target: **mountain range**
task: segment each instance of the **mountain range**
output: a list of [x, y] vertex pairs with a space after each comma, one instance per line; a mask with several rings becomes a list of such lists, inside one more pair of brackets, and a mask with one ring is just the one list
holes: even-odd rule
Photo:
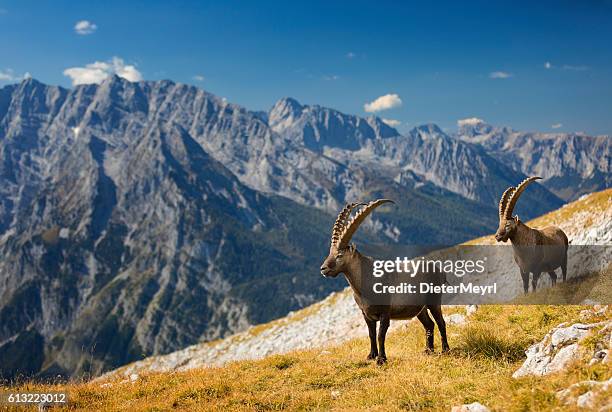
[[319, 106], [303, 105], [291, 98], [280, 99], [269, 112], [250, 111], [193, 86], [164, 81], [131, 82], [113, 75], [99, 85], [83, 85], [68, 89], [46, 85], [32, 79], [0, 88], [0, 355], [0, 371], [4, 377], [96, 374], [146, 356], [166, 353], [200, 342], [220, 338], [305, 306], [344, 286], [341, 282], [323, 282], [317, 272], [321, 258], [326, 254], [334, 215], [346, 202], [384, 196], [397, 200], [397, 207], [378, 210], [356, 239], [368, 253], [390, 255], [410, 244], [449, 245], [492, 231], [497, 223], [496, 201], [503, 190], [533, 172], [542, 172], [544, 185], [533, 185], [516, 209], [528, 218], [541, 214], [585, 192], [610, 186], [610, 146], [608, 137], [519, 133], [482, 124], [450, 136], [434, 125], [424, 125], [402, 134], [376, 117], [362, 118]]
[[499, 161], [527, 175], [537, 175], [543, 177], [545, 185], [548, 189], [564, 200], [571, 201], [584, 194], [612, 186], [612, 175], [611, 140], [609, 136], [589, 136], [583, 133], [532, 133], [516, 131], [506, 127], [495, 127], [480, 121], [461, 125], [456, 136], [463, 141], [479, 145]]

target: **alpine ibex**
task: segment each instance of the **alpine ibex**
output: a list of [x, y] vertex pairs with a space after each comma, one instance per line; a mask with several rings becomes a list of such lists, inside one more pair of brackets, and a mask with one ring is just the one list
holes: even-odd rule
[[506, 242], [509, 238], [513, 247], [515, 261], [519, 267], [523, 282], [524, 292], [528, 294], [529, 286], [529, 274], [532, 273], [532, 291], [536, 290], [538, 280], [542, 272], [548, 272], [554, 286], [557, 278], [554, 270], [561, 267], [563, 279], [565, 283], [567, 271], [567, 261], [568, 239], [566, 235], [561, 229], [552, 226], [539, 230], [528, 227], [516, 216], [512, 216], [513, 210], [519, 197], [529, 184], [541, 178], [536, 176], [525, 179], [516, 187], [509, 187], [502, 195], [499, 205], [499, 226], [495, 236], [495, 240]]
[[[374, 259], [363, 255], [358, 252], [354, 244], [349, 244], [353, 235], [361, 224], [374, 209], [382, 204], [394, 202], [387, 199], [378, 199], [367, 204], [361, 203], [349, 203], [339, 214], [332, 229], [330, 252], [320, 268], [321, 274], [325, 277], [335, 277], [340, 273], [344, 274], [353, 292], [355, 301], [361, 310], [369, 331], [370, 344], [371, 348], [367, 360], [376, 359], [378, 366], [386, 363], [385, 341], [386, 333], [390, 324], [390, 319], [409, 319], [416, 316], [423, 325], [426, 332], [426, 352], [434, 352], [434, 323], [427, 312], [428, 308], [436, 322], [441, 336], [443, 351], [448, 351], [449, 347], [447, 341], [445, 323], [440, 304], [425, 304], [415, 305], [397, 304], [382, 305], [378, 302], [374, 303], [363, 293], [366, 287], [366, 282], [374, 280], [373, 273]], [[353, 218], [349, 220], [352, 210], [359, 206], [364, 206]], [[377, 321], [381, 323], [378, 333], [378, 347], [376, 340]]]

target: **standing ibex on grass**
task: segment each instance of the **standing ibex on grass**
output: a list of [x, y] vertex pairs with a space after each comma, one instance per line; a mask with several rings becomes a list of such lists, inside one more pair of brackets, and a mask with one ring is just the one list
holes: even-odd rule
[[567, 271], [567, 261], [568, 239], [566, 235], [561, 229], [552, 226], [539, 230], [528, 227], [516, 216], [512, 216], [513, 210], [519, 197], [529, 184], [536, 180], [541, 179], [540, 177], [529, 177], [521, 182], [517, 187], [509, 187], [502, 195], [499, 205], [499, 227], [495, 235], [495, 240], [506, 242], [509, 238], [513, 246], [515, 261], [519, 267], [523, 282], [524, 292], [528, 294], [529, 284], [529, 274], [533, 273], [532, 284], [532, 291], [536, 290], [538, 280], [542, 272], [548, 272], [554, 286], [557, 278], [554, 270], [561, 267], [563, 279], [565, 283]]
[[[390, 323], [390, 319], [409, 319], [416, 316], [423, 325], [426, 331], [426, 352], [434, 352], [434, 323], [427, 312], [428, 308], [437, 323], [441, 337], [443, 351], [448, 351], [449, 347], [447, 341], [445, 323], [440, 304], [423, 304], [419, 305], [393, 304], [381, 304], [381, 302], [373, 302], [364, 292], [374, 278], [373, 273], [374, 259], [363, 255], [358, 252], [354, 244], [349, 244], [353, 235], [361, 224], [376, 207], [393, 201], [386, 199], [378, 199], [367, 204], [359, 203], [350, 203], [339, 214], [333, 227], [329, 255], [324, 261], [320, 269], [321, 273], [324, 277], [335, 277], [340, 273], [344, 274], [353, 292], [355, 301], [361, 310], [369, 330], [369, 334], [371, 349], [367, 359], [375, 359], [380, 366], [386, 362], [385, 343], [385, 336]], [[365, 206], [353, 218], [349, 220], [352, 210], [359, 206]], [[376, 340], [376, 334], [377, 322], [381, 322], [378, 334], [378, 347]]]

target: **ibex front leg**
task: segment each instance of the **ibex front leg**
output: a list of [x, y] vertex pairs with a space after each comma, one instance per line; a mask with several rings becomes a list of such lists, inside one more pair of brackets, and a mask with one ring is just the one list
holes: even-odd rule
[[386, 334], [390, 324], [390, 319], [388, 315], [382, 315], [380, 318], [380, 327], [378, 335], [378, 339], [379, 355], [377, 358], [377, 365], [383, 365], [387, 360], [385, 349], [385, 342]]
[[364, 318], [368, 327], [369, 331], [369, 335], [371, 348], [367, 360], [375, 360], [378, 356], [378, 350], [376, 340], [376, 321], [368, 320], [364, 313]]

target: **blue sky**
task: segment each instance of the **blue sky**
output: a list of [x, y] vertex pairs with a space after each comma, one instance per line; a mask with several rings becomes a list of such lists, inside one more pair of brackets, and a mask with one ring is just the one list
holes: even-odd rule
[[99, 75], [116, 70], [125, 75], [150, 80], [166, 78], [196, 85], [252, 110], [268, 109], [277, 99], [289, 95], [304, 103], [326, 105], [352, 114], [367, 115], [364, 106], [385, 95], [391, 95], [368, 108], [381, 110], [373, 113], [383, 118], [400, 122], [400, 130], [432, 121], [447, 129], [454, 129], [458, 119], [476, 117], [497, 125], [508, 125], [518, 130], [573, 131], [612, 135], [612, 1], [505, 2], [363, 2], [166, 2], [126, 2], [0, 1], [0, 85], [16, 82], [27, 72], [40, 81], [71, 87], [71, 76], [78, 81], [98, 81]]

